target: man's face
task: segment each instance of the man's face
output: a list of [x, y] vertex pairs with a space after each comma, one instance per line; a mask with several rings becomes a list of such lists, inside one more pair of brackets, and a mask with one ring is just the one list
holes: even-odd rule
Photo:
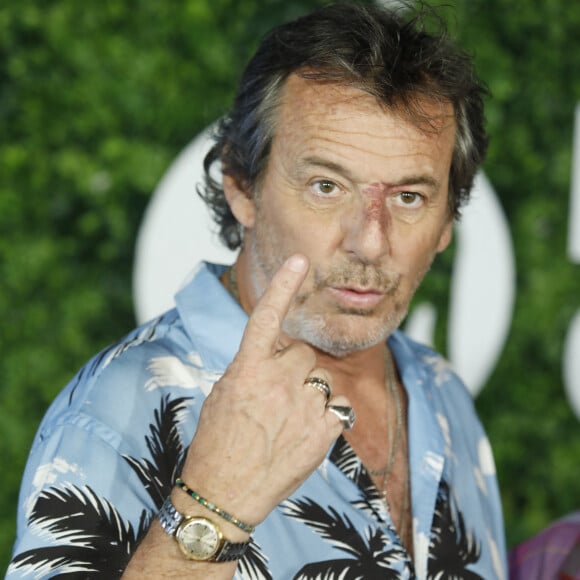
[[284, 332], [293, 339], [300, 339], [337, 357], [372, 346], [382, 341], [398, 326], [405, 315], [414, 292], [430, 266], [435, 255], [449, 244], [451, 233], [451, 221], [448, 209], [448, 183], [455, 131], [451, 106], [424, 103], [424, 111], [433, 116], [435, 124], [422, 130], [397, 113], [380, 107], [374, 97], [354, 88], [313, 82], [294, 75], [287, 82], [282, 95], [269, 162], [254, 198], [255, 219], [245, 231], [244, 248], [250, 264], [252, 285], [250, 292], [252, 306], [263, 292], [274, 272], [289, 255], [298, 252], [310, 258], [310, 271], [285, 321]]

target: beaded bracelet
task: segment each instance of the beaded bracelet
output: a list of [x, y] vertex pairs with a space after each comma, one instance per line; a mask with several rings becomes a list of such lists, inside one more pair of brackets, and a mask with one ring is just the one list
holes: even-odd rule
[[227, 521], [233, 524], [244, 531], [250, 533], [250, 534], [254, 532], [255, 527], [249, 524], [243, 522], [234, 516], [225, 511], [209, 501], [193, 490], [188, 487], [181, 478], [177, 478], [175, 484], [191, 497], [197, 502]]

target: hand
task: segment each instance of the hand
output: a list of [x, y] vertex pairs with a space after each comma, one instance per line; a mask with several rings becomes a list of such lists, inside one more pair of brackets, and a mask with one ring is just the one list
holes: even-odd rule
[[[296, 255], [289, 258], [276, 273], [250, 316], [238, 353], [203, 405], [197, 431], [188, 451], [182, 475], [189, 486], [240, 519], [254, 525], [262, 521], [275, 506], [290, 495], [319, 465], [343, 428], [336, 415], [326, 409], [324, 394], [303, 381], [312, 374], [332, 383], [331, 374], [323, 369], [315, 369], [316, 357], [314, 349], [299, 341], [282, 348], [280, 340], [282, 323], [296, 294], [308, 271], [308, 261], [302, 256]], [[346, 397], [334, 397], [332, 404], [349, 405]]]

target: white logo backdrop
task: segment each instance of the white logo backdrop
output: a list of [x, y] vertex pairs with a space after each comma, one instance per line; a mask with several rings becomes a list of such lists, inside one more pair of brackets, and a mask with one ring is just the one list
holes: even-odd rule
[[[580, 265], [580, 104], [576, 107], [572, 164], [572, 175], [571, 198], [569, 216], [569, 232], [568, 255], [572, 263]], [[564, 351], [563, 371], [568, 398], [577, 415], [580, 417], [580, 308], [572, 321], [566, 339]]]

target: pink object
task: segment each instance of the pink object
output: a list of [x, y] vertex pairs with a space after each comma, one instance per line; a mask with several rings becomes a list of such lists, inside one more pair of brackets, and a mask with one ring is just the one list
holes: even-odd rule
[[560, 575], [560, 580], [580, 580], [580, 539], [575, 545], [565, 561], [559, 573]]
[[520, 544], [511, 550], [509, 556], [509, 580], [580, 580], [580, 511], [571, 514], [557, 521], [532, 538]]

